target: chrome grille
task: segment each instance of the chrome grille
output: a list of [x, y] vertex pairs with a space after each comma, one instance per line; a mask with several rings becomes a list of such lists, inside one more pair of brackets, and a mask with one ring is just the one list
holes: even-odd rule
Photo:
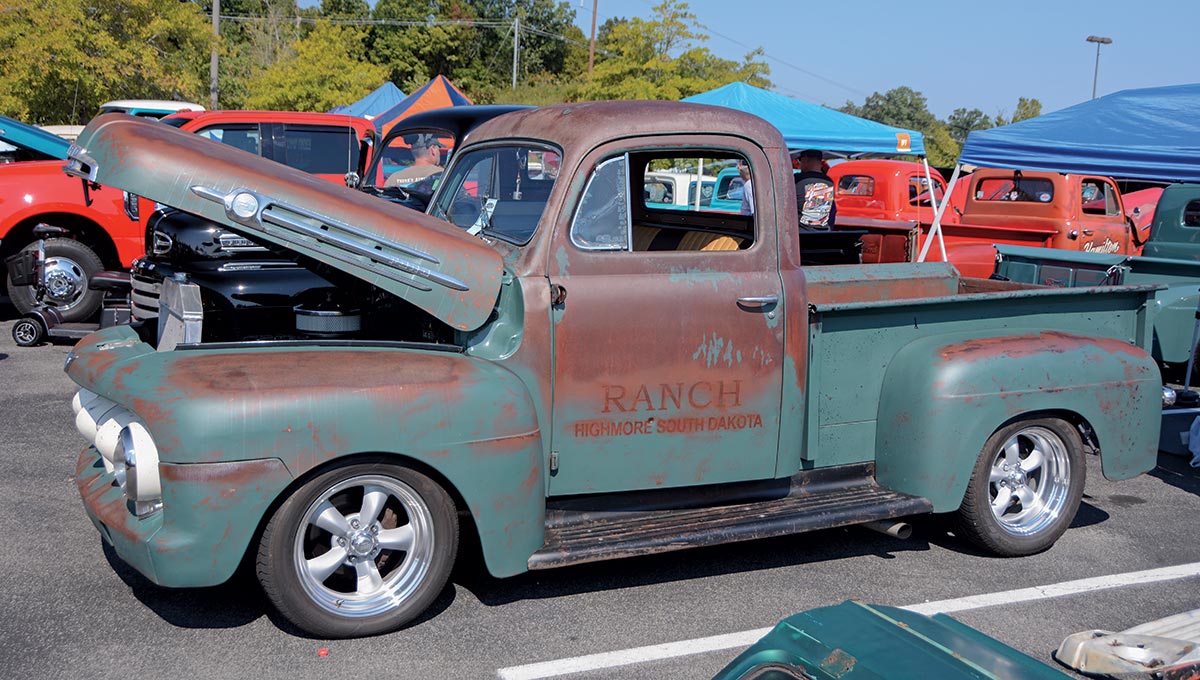
[[141, 320], [157, 319], [159, 311], [159, 300], [161, 288], [161, 282], [157, 279], [134, 273], [131, 277], [132, 288], [131, 293], [131, 315], [134, 319]]

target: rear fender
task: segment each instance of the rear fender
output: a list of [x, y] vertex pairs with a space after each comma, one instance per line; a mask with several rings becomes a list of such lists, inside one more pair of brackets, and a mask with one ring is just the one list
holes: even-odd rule
[[1152, 469], [1156, 463], [1162, 382], [1153, 359], [1142, 349], [1114, 339], [1094, 338], [1049, 331], [1009, 329], [1007, 334], [981, 337], [966, 333], [926, 337], [904, 346], [889, 363], [882, 388], [877, 431], [877, 481], [887, 488], [931, 499], [936, 513], [958, 509], [973, 468], [987, 438], [1006, 423], [1039, 413], [1054, 412], [1073, 414], [1092, 427], [1100, 448], [1104, 477], [1115, 480], [1129, 478]]
[[1156, 354], [1164, 363], [1186, 364], [1190, 353], [1190, 346], [1196, 322], [1197, 303], [1199, 298], [1200, 280], [1183, 285], [1176, 285], [1155, 294], [1155, 302], [1159, 308], [1154, 318], [1154, 337]]

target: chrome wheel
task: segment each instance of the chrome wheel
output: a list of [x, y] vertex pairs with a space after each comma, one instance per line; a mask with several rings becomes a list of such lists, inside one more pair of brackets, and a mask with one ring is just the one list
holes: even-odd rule
[[45, 301], [52, 306], [68, 310], [76, 306], [88, 291], [87, 275], [83, 267], [72, 259], [65, 257], [47, 257], [44, 264]]
[[1065, 442], [1054, 432], [1044, 427], [1030, 426], [1019, 430], [1009, 436], [992, 458], [989, 474], [989, 502], [992, 513], [1000, 528], [1015, 536], [1027, 536], [1036, 534], [1055, 523], [1063, 513], [1070, 499], [1071, 463]]
[[302, 590], [318, 608], [339, 617], [355, 618], [370, 617], [389, 611], [413, 596], [429, 572], [435, 549], [434, 521], [430, 509], [422, 496], [406, 483], [386, 475], [361, 475], [344, 480], [327, 489], [305, 510], [293, 536], [292, 557]]

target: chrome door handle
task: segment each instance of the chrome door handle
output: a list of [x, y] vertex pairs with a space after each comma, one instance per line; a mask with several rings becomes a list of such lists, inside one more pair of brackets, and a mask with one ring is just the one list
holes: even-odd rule
[[739, 297], [737, 302], [741, 305], [752, 306], [764, 306], [773, 305], [778, 303], [778, 295], [773, 294], [769, 295]]

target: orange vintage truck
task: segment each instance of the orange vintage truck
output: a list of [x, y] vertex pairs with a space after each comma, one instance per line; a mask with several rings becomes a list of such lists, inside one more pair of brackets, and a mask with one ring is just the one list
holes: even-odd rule
[[[993, 272], [995, 255], [993, 244], [999, 243], [1090, 252], [1132, 254], [1140, 252], [1142, 242], [1125, 213], [1120, 192], [1112, 178], [1051, 172], [980, 169], [958, 181], [942, 220], [946, 259], [955, 265], [963, 275], [986, 278]], [[863, 262], [914, 261], [928, 237], [935, 212], [923, 166], [906, 161], [856, 160], [833, 165], [829, 174], [835, 182], [839, 229], [865, 229]], [[940, 202], [947, 184], [939, 172], [930, 169], [934, 198]], [[940, 244], [932, 243], [927, 260], [942, 260]]]

